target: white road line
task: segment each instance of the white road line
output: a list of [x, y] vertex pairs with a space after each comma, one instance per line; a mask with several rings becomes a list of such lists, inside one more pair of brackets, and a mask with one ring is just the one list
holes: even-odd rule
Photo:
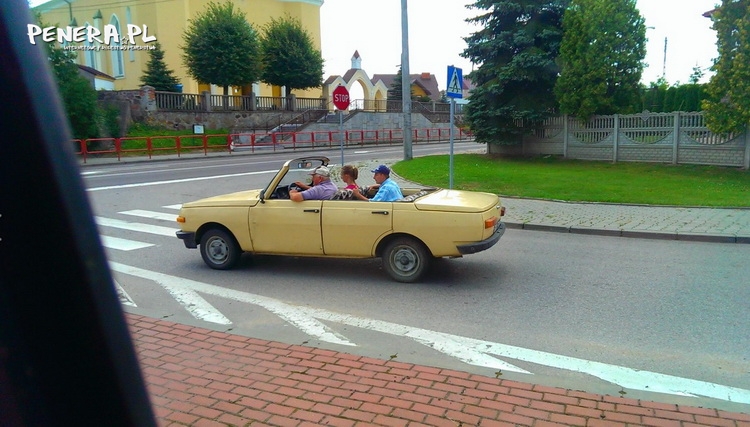
[[196, 318], [209, 322], [226, 325], [233, 323], [227, 318], [217, 309], [209, 303], [196, 292], [190, 289], [183, 287], [181, 283], [163, 282], [158, 283], [167, 290], [180, 304], [184, 306], [187, 311]]
[[[750, 390], [652, 372], [613, 365], [486, 341], [404, 326], [387, 322], [328, 312], [324, 310], [301, 308], [317, 319], [325, 320], [401, 336], [430, 336], [433, 342], [429, 346], [439, 351], [443, 348], [455, 346], [461, 347], [468, 352], [495, 355], [581, 373], [587, 374], [629, 389], [686, 396], [704, 396], [738, 403], [750, 404]], [[468, 363], [480, 366], [486, 365], [458, 357]]]
[[137, 307], [137, 306], [130, 296], [127, 293], [116, 280], [113, 280], [116, 291], [120, 300], [121, 304], [130, 306]]
[[131, 240], [108, 236], [104, 235], [99, 235], [103, 246], [107, 248], [125, 251], [128, 251], [140, 249], [152, 246], [154, 246], [153, 244]]
[[117, 263], [111, 262], [110, 267], [115, 271], [154, 281], [163, 285], [172, 286], [261, 306], [278, 315], [304, 332], [325, 341], [345, 345], [356, 345], [326, 326], [320, 320], [342, 324], [409, 338], [470, 364], [520, 372], [528, 372], [495, 358], [499, 356], [576, 372], [587, 374], [629, 389], [686, 396], [701, 396], [750, 405], [750, 390], [685, 378], [613, 365], [476, 339], [427, 330], [388, 322], [331, 312], [320, 309], [290, 305], [271, 298], [223, 288], [201, 282], [170, 276]]
[[175, 237], [175, 232], [179, 229], [140, 223], [136, 223], [103, 217], [95, 216], [94, 219], [99, 226], [110, 227], [134, 231], [171, 237]]
[[176, 204], [174, 205], [170, 205], [164, 206], [162, 207], [168, 209], [179, 210], [182, 206], [182, 204]]
[[295, 307], [270, 298], [222, 288], [192, 280], [180, 278], [117, 263], [110, 261], [110, 266], [114, 271], [150, 280], [166, 287], [177, 287], [181, 289], [187, 289], [260, 306], [272, 312], [301, 330], [305, 333], [330, 343], [352, 346], [356, 346], [345, 337], [332, 330], [324, 324], [315, 319], [305, 315]]
[[128, 210], [128, 211], [117, 212], [121, 214], [147, 218], [160, 220], [172, 222], [176, 222], [177, 215], [173, 213], [164, 213], [152, 211], [142, 210]]
[[278, 170], [270, 170], [268, 171], [262, 171], [243, 173], [212, 176], [181, 179], [162, 181], [149, 182], [129, 184], [109, 186], [90, 188], [86, 191], [98, 191], [115, 189], [132, 188], [141, 187], [189, 182], [216, 179], [221, 179], [233, 177], [263, 174], [274, 173], [278, 172]]

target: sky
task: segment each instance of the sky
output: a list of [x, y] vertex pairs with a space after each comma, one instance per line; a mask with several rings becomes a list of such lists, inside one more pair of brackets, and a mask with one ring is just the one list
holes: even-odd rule
[[[401, 61], [402, 39], [401, 0], [324, 0], [321, 10], [321, 48], [324, 61], [324, 80], [331, 75], [343, 75], [351, 66], [351, 59], [355, 51], [359, 51], [362, 69], [370, 76], [374, 74], [395, 74]], [[711, 74], [708, 69], [718, 55], [716, 45], [716, 33], [711, 28], [711, 20], [701, 15], [712, 8], [722, 0], [637, 0], [637, 6], [645, 20], [647, 41], [646, 67], [641, 81], [647, 85], [663, 75], [670, 84], [687, 82], [696, 65], [704, 70], [705, 76], [700, 82], [706, 82]], [[436, 75], [440, 90], [447, 87], [447, 67], [451, 65], [461, 68], [464, 75], [472, 71], [472, 64], [459, 55], [467, 47], [463, 39], [477, 29], [464, 20], [477, 15], [478, 11], [465, 8], [473, 0], [407, 0], [409, 48], [409, 66], [411, 74], [426, 72]], [[352, 99], [362, 98], [360, 85], [352, 87]], [[31, 0], [33, 6], [46, 0]]]
[[[356, 50], [360, 53], [361, 67], [371, 78], [373, 74], [396, 74], [400, 63], [402, 40], [401, 0], [325, 0], [321, 10], [321, 22], [322, 56], [325, 61], [324, 79], [331, 75], [343, 75], [351, 66], [351, 58]], [[646, 67], [641, 81], [647, 85], [663, 75], [670, 84], [687, 82], [695, 66], [699, 66], [706, 75], [700, 82], [706, 82], [710, 76], [709, 68], [717, 56], [716, 33], [711, 28], [711, 20], [701, 15], [710, 10], [721, 0], [637, 0], [637, 6], [645, 20], [647, 41]], [[464, 8], [472, 0], [407, 0], [409, 51], [409, 67], [411, 75], [426, 72], [435, 74], [441, 91], [447, 87], [447, 66], [452, 65], [461, 68], [464, 76], [471, 71], [472, 63], [460, 56], [466, 45], [463, 38], [477, 30], [464, 20], [479, 14], [477, 10]], [[352, 89], [352, 99], [361, 98], [361, 89], [356, 84]], [[665, 64], [665, 37], [667, 47]]]

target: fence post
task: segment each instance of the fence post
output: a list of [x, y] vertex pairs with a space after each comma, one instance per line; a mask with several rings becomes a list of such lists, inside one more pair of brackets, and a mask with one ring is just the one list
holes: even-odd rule
[[204, 109], [203, 110], [207, 112], [211, 111], [211, 93], [208, 91], [203, 91], [201, 94], [203, 98], [202, 102], [204, 107]]
[[615, 114], [614, 117], [613, 141], [613, 163], [617, 163], [618, 159], [619, 143], [619, 129], [620, 125], [619, 118], [619, 114]]
[[566, 113], [563, 117], [563, 154], [564, 158], [568, 158], [568, 153], [569, 131], [569, 117]]
[[745, 143], [744, 164], [743, 166], [745, 170], [750, 169], [750, 123], [748, 123], [745, 130], [744, 145]]
[[676, 165], [678, 162], [678, 154], [679, 144], [680, 134], [679, 136], [680, 130], [680, 113], [675, 111], [674, 119], [674, 123], [673, 130], [674, 134], [673, 141], [673, 150], [672, 163]]

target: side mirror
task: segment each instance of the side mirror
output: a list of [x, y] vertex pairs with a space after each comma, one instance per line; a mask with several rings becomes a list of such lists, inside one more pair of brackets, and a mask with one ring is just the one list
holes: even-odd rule
[[259, 199], [261, 203], [265, 203], [264, 196], [265, 193], [265, 189], [262, 189], [260, 192]]

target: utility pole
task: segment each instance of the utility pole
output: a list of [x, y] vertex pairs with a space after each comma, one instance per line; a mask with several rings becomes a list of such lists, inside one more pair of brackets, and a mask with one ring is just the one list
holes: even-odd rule
[[407, 0], [401, 0], [402, 40], [402, 56], [401, 60], [402, 80], [402, 98], [403, 120], [404, 160], [410, 160], [413, 158], [412, 151], [412, 133], [411, 110], [411, 83], [409, 65], [408, 27]]
[[668, 39], [665, 35], [664, 44], [663, 67], [662, 78], [664, 80], [665, 80], [666, 70], [667, 50], [667, 43]]

